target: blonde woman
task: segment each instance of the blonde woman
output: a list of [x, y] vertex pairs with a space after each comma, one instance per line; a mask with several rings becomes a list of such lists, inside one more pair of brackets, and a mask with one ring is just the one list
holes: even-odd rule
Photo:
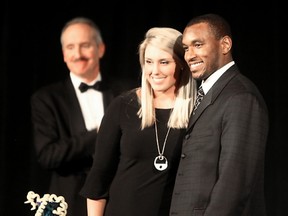
[[182, 140], [194, 103], [196, 84], [184, 59], [184, 53], [181, 40], [182, 34], [175, 29], [163, 27], [155, 27], [148, 30], [143, 41], [139, 46], [139, 58], [142, 71], [141, 87], [125, 93], [118, 97], [112, 102], [104, 116], [99, 130], [93, 166], [81, 191], [81, 195], [87, 198], [87, 208], [89, 216], [136, 216], [161, 216], [168, 215], [176, 173], [181, 152]]

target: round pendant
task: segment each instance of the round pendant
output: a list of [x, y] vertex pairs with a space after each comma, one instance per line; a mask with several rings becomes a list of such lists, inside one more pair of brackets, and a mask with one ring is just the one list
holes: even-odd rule
[[161, 171], [165, 170], [168, 166], [168, 159], [167, 161], [166, 157], [162, 156], [157, 156], [154, 161], [154, 165], [157, 170]]

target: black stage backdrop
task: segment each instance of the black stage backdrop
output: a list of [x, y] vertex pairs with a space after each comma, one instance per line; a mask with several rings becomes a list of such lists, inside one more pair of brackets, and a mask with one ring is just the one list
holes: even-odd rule
[[286, 7], [275, 1], [266, 4], [261, 2], [256, 9], [251, 8], [252, 1], [230, 1], [226, 3], [222, 1], [191, 1], [151, 1], [146, 1], [131, 3], [121, 1], [113, 2], [106, 1], [102, 2], [89, 0], [75, 1], [60, 1], [56, 4], [51, 1], [40, 1], [32, 4], [26, 1], [17, 2], [5, 0], [1, 5], [0, 72], [0, 108], [1, 112], [0, 131], [0, 162], [1, 166], [0, 189], [0, 216], [34, 215], [29, 204], [24, 204], [28, 190], [32, 190], [40, 195], [44, 195], [48, 177], [47, 173], [41, 170], [35, 159], [31, 139], [30, 106], [29, 102], [31, 94], [41, 86], [58, 80], [66, 74], [67, 70], [62, 58], [60, 42], [60, 31], [65, 22], [76, 16], [86, 16], [93, 19], [101, 28], [107, 48], [101, 67], [103, 72], [108, 73], [119, 78], [131, 78], [139, 80], [139, 68], [137, 49], [139, 44], [148, 28], [156, 26], [168, 26], [183, 31], [186, 24], [193, 16], [210, 12], [218, 13], [226, 18], [232, 26], [233, 38], [234, 59], [243, 73], [254, 81], [260, 89], [266, 100], [270, 113], [271, 124], [266, 157], [266, 197], [269, 216], [283, 216], [288, 215], [287, 205], [288, 181], [287, 165], [288, 161], [287, 132], [287, 104], [288, 96], [287, 92], [288, 72], [286, 68], [288, 56], [287, 36], [288, 18]]

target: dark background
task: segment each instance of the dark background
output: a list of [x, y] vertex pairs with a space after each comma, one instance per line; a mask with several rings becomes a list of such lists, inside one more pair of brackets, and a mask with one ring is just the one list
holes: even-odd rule
[[[62, 58], [60, 42], [60, 31], [65, 22], [76, 16], [86, 16], [94, 20], [100, 26], [107, 48], [106, 53], [101, 64], [101, 71], [119, 78], [126, 78], [139, 79], [139, 68], [137, 48], [148, 28], [156, 26], [174, 27], [182, 32], [186, 24], [193, 16], [210, 12], [218, 13], [226, 18], [231, 24], [233, 35], [233, 45], [234, 59], [243, 73], [256, 83], [266, 100], [270, 114], [270, 132], [267, 146], [266, 163], [266, 195], [268, 216], [288, 216], [288, 201], [287, 144], [287, 68], [287, 47], [288, 10], [277, 1], [273, 1], [257, 3], [252, 1], [204, 1], [206, 2], [188, 0], [162, 1], [135, 1], [131, 4], [123, 1], [112, 2], [108, 1], [100, 2], [96, 0], [66, 1], [53, 2], [41, 1], [30, 3], [26, 1], [17, 2], [5, 0], [1, 3], [0, 67], [0, 111], [1, 116], [0, 129], [0, 216], [31, 216], [36, 213], [30, 210], [30, 204], [25, 204], [27, 192], [31, 190], [43, 197], [48, 178], [47, 173], [40, 169], [34, 157], [33, 146], [31, 139], [30, 104], [30, 96], [39, 87], [60, 79], [68, 73]], [[258, 6], [253, 9], [251, 4]]]

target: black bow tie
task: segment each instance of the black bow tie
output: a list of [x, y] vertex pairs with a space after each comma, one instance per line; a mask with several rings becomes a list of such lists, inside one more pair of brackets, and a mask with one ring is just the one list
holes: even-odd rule
[[85, 83], [81, 82], [80, 87], [79, 85], [79, 89], [82, 93], [87, 91], [87, 90], [91, 88], [92, 89], [99, 91], [100, 91], [102, 90], [101, 85], [101, 81], [97, 81], [94, 85], [88, 85]]

